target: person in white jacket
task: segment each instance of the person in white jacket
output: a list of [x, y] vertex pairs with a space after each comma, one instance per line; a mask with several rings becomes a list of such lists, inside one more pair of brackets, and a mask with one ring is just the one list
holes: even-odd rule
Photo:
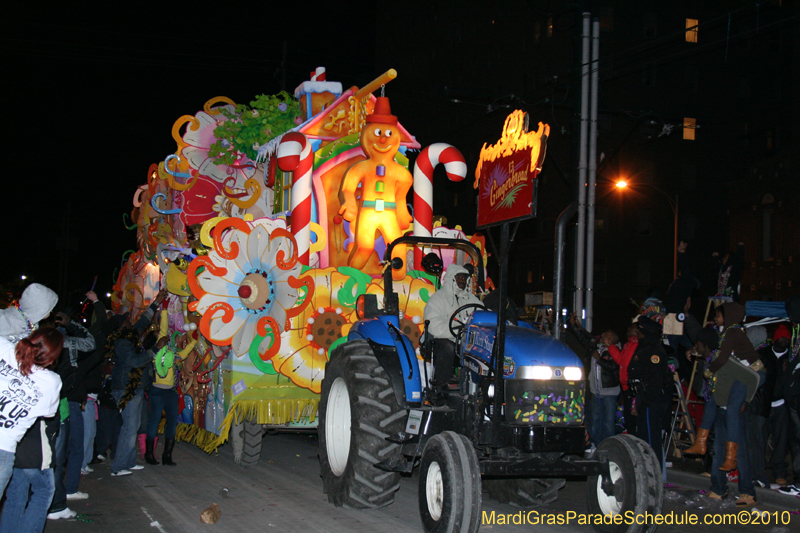
[[61, 378], [54, 372], [47, 369], [58, 357], [63, 345], [63, 336], [56, 328], [46, 327], [37, 330], [14, 345], [5, 338], [0, 337], [0, 493], [4, 492], [13, 471], [16, 446], [31, 425], [40, 417], [52, 417], [57, 411], [61, 386]]
[[[464, 267], [455, 264], [451, 264], [444, 275], [441, 288], [434, 293], [427, 302], [424, 312], [424, 320], [429, 321], [428, 334], [433, 337], [434, 347], [433, 351], [434, 367], [433, 386], [445, 391], [453, 373], [455, 354], [455, 339], [450, 330], [450, 318], [459, 307], [472, 303], [481, 305], [481, 301], [468, 289], [470, 274]], [[468, 309], [458, 314], [457, 318], [463, 325], [474, 309]]]

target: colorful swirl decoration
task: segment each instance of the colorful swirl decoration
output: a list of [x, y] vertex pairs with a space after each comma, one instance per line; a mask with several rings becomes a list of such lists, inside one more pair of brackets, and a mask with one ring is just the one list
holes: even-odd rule
[[302, 266], [297, 260], [297, 243], [288, 231], [276, 228], [271, 220], [262, 219], [249, 222], [232, 218], [218, 221], [214, 231], [213, 248], [206, 257], [198, 257], [190, 265], [188, 271], [189, 285], [196, 300], [189, 308], [201, 314], [200, 331], [211, 342], [220, 346], [230, 345], [236, 358], [257, 354], [260, 361], [268, 361], [280, 351], [282, 332], [289, 328], [290, 320], [307, 306], [314, 291], [314, 280], [309, 276], [301, 277]]

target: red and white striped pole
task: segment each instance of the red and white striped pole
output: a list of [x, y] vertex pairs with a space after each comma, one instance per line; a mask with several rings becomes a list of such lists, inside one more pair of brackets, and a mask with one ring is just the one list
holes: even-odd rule
[[304, 265], [309, 265], [310, 231], [312, 192], [312, 183], [313, 161], [311, 144], [303, 133], [295, 132], [289, 132], [283, 136], [278, 147], [277, 156], [277, 164], [284, 172], [293, 172], [293, 177], [291, 195], [291, 233], [296, 238], [298, 259]]
[[[424, 148], [416, 160], [413, 174], [414, 180], [414, 226], [413, 235], [418, 236], [431, 236], [433, 227], [433, 214], [432, 210], [433, 194], [433, 170], [439, 163], [443, 164], [448, 177], [451, 181], [458, 182], [463, 180], [467, 174], [467, 166], [463, 155], [453, 146], [443, 143], [435, 143]], [[414, 247], [414, 269], [421, 270], [422, 248]]]
[[315, 71], [311, 73], [310, 81], [326, 81], [326, 71], [325, 67], [317, 67]]

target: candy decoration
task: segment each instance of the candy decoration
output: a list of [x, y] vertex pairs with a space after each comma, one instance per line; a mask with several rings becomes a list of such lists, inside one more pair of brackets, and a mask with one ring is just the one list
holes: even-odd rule
[[[432, 210], [433, 192], [433, 171], [438, 164], [442, 163], [449, 179], [455, 182], [463, 181], [467, 174], [467, 166], [463, 155], [453, 146], [443, 143], [435, 143], [422, 150], [416, 161], [414, 171], [414, 226], [413, 235], [418, 236], [431, 236], [433, 227], [433, 214]], [[421, 248], [414, 248], [414, 259], [415, 269], [420, 270], [423, 254]]]
[[278, 166], [284, 171], [293, 173], [293, 182], [291, 194], [291, 231], [297, 243], [299, 261], [305, 265], [309, 264], [312, 180], [313, 161], [311, 146], [305, 135], [297, 132], [289, 132], [283, 136], [279, 145], [277, 155]]
[[324, 67], [316, 67], [315, 72], [311, 73], [311, 81], [326, 81], [326, 68]]

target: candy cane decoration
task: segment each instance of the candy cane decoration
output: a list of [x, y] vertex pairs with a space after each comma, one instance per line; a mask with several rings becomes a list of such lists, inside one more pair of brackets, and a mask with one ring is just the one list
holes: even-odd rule
[[[436, 143], [424, 148], [416, 160], [413, 176], [414, 180], [414, 228], [413, 235], [418, 236], [431, 236], [433, 227], [432, 203], [433, 199], [433, 170], [440, 162], [444, 165], [448, 178], [454, 182], [462, 181], [467, 175], [467, 166], [464, 158], [460, 151], [448, 144], [442, 143]], [[414, 259], [415, 269], [421, 269], [422, 249], [415, 246], [414, 253]]]
[[289, 132], [282, 137], [277, 152], [277, 164], [284, 171], [293, 173], [293, 178], [291, 194], [291, 232], [297, 243], [299, 261], [305, 265], [309, 265], [312, 180], [313, 161], [311, 148], [311, 144], [303, 133], [295, 132]]

